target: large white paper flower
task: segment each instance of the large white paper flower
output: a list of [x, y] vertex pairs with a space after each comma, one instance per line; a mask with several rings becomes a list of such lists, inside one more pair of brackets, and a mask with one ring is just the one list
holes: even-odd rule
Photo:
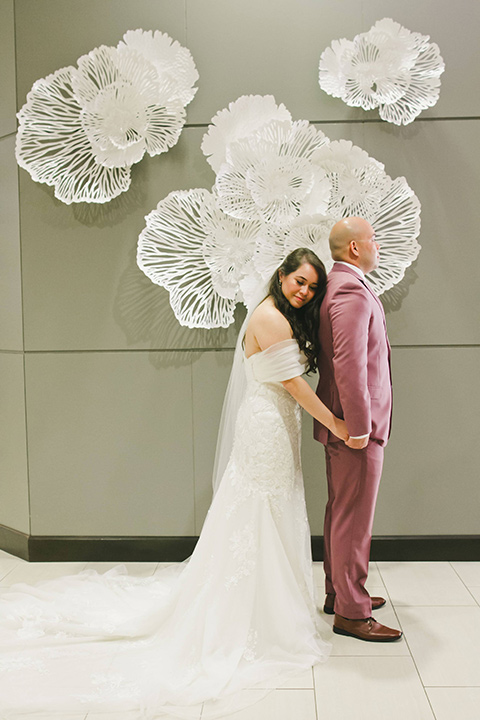
[[[77, 67], [65, 68], [35, 83], [20, 114], [16, 150], [18, 163], [30, 173], [33, 179], [54, 186], [56, 196], [64, 202], [107, 202], [129, 188], [131, 165], [141, 160], [145, 153], [154, 156], [165, 152], [177, 142], [185, 121], [185, 107], [196, 91], [191, 85], [198, 77], [189, 52], [165, 35], [137, 30], [127, 32], [117, 48], [102, 46], [79, 58]], [[174, 77], [178, 70], [178, 83]]]
[[[417, 240], [420, 228], [420, 203], [404, 178], [390, 179], [383, 165], [360, 148], [345, 140], [331, 142], [309, 122], [271, 116], [288, 112], [271, 98], [248, 97], [240, 99], [215, 116], [216, 126], [207, 132], [203, 147], [213, 166], [219, 166], [213, 193], [200, 189], [171, 193], [147, 218], [147, 226], [140, 236], [138, 248], [138, 264], [148, 277], [169, 290], [173, 310], [180, 323], [189, 327], [226, 327], [232, 323], [235, 304], [242, 301], [249, 309], [261, 300], [268, 280], [289, 253], [300, 246], [314, 250], [329, 271], [333, 263], [328, 242], [331, 227], [342, 217], [360, 215], [371, 223], [381, 244], [379, 268], [368, 276], [373, 288], [379, 295], [399, 281], [420, 250]], [[241, 108], [245, 109], [245, 122], [242, 126]]]
[[137, 263], [142, 270], [152, 281], [168, 290], [173, 311], [181, 324], [193, 328], [227, 327], [233, 322], [235, 305], [243, 297], [240, 292], [240, 282], [253, 255], [257, 238], [262, 228], [261, 223], [240, 221], [225, 215], [218, 206], [214, 195], [205, 189], [194, 189], [187, 191], [176, 191], [169, 194], [146, 218], [147, 225], [139, 237]]
[[436, 104], [440, 90], [440, 78], [445, 66], [437, 45], [429, 42], [429, 37], [410, 31], [388, 17], [376, 23], [368, 32], [359, 34], [351, 41], [344, 39], [334, 41], [321, 55], [319, 70], [319, 86], [330, 95], [341, 98], [347, 105], [368, 110], [379, 107], [380, 118], [398, 125], [411, 123], [423, 110]]
[[55, 187], [55, 197], [65, 203], [80, 202], [103, 202], [114, 198], [128, 189], [130, 182], [130, 167], [107, 168], [96, 161], [91, 144], [82, 126], [81, 117], [82, 109], [73, 92], [71, 77], [72, 68], [66, 67], [35, 83], [27, 98], [27, 102], [18, 115], [20, 125], [16, 143], [16, 155], [18, 164], [29, 172], [33, 180]]
[[226, 162], [222, 164], [217, 175], [215, 186], [220, 207], [229, 215], [243, 219], [258, 219], [268, 223], [281, 224], [292, 220], [301, 213], [310, 214], [321, 213], [326, 209], [330, 194], [330, 185], [320, 167], [312, 162], [312, 155], [329, 141], [324, 134], [306, 121], [297, 122], [273, 120], [249, 135], [228, 145], [226, 151]]

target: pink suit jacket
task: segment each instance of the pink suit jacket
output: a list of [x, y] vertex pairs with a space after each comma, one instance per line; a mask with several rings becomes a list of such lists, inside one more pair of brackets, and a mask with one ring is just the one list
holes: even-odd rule
[[[346, 421], [349, 434], [355, 437], [368, 434], [381, 445], [386, 445], [390, 433], [392, 408], [392, 390], [390, 360], [390, 350], [383, 307], [379, 299], [353, 268], [335, 263], [328, 277], [326, 294], [321, 306], [319, 335], [320, 343], [318, 396], [333, 413]], [[324, 444], [338, 440], [325, 426], [315, 420], [314, 427], [314, 437]]]

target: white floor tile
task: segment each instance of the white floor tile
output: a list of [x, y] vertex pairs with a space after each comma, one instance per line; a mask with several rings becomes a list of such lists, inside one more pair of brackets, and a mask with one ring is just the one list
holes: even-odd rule
[[368, 588], [371, 595], [370, 587], [380, 588], [378, 587], [384, 587], [384, 582], [378, 568], [378, 564], [371, 562], [369, 565], [369, 569], [368, 576], [366, 584], [367, 590]]
[[137, 577], [147, 577], [152, 576], [157, 568], [158, 563], [152, 562], [134, 562], [130, 563], [112, 562], [90, 562], [84, 566], [86, 570], [94, 570], [100, 574], [103, 574], [114, 568], [125, 567], [128, 574]]
[[264, 683], [263, 687], [267, 688], [290, 689], [313, 689], [314, 686], [313, 681], [313, 668], [310, 669], [296, 675], [291, 678], [285, 683], [280, 685], [276, 684], [274, 680]]
[[3, 581], [9, 573], [13, 572], [13, 569], [25, 563], [26, 562], [22, 560], [5, 554], [5, 556], [0, 556], [0, 587], [3, 583], [4, 585]]
[[[116, 712], [108, 713], [100, 713], [94, 712], [90, 713], [86, 716], [85, 720], [138, 720], [139, 716], [137, 711], [130, 713], [120, 713]], [[158, 720], [168, 720], [168, 716], [162, 715], [158, 716]], [[174, 719], [178, 720], [178, 718]]]
[[480, 587], [480, 562], [452, 562], [451, 565], [458, 574], [467, 587]]
[[480, 664], [479, 659], [480, 637], [480, 606], [472, 607], [429, 607], [401, 608], [397, 610], [409, 647], [425, 686], [480, 686]]
[[324, 577], [323, 562], [313, 562], [313, 573], [315, 585], [320, 588], [324, 589]]
[[478, 604], [480, 605], [480, 587], [477, 587], [473, 586], [469, 588], [469, 591], [472, 595]]
[[452, 567], [449, 562], [379, 562], [378, 567], [394, 606], [469, 605], [475, 604], [472, 597]]
[[[13, 555], [10, 553], [5, 552], [5, 550], [0, 550], [0, 560], [9, 560], [7, 559], [14, 560], [21, 560], [21, 558], [19, 558], [15, 555]], [[26, 560], [22, 560], [23, 563]]]
[[315, 702], [314, 691], [307, 689], [278, 689], [271, 692], [260, 701], [242, 710], [228, 716], [228, 720], [316, 720]]
[[31, 584], [64, 576], [75, 574], [82, 571], [85, 567], [87, 563], [54, 563], [41, 562], [37, 563], [23, 563], [16, 565], [13, 569], [0, 583], [3, 586], [10, 586], [17, 583], [24, 583]]
[[[52, 715], [51, 713], [45, 714], [35, 714], [35, 720], [86, 720], [86, 713], [76, 714], [67, 714], [59, 713]], [[23, 714], [8, 714], [8, 720], [32, 720], [32, 716], [31, 713]]]
[[316, 701], [318, 718], [345, 720], [435, 720], [411, 657], [336, 657], [331, 659], [324, 665], [314, 667]]
[[454, 688], [446, 687], [444, 688], [427, 688], [427, 694], [435, 714], [436, 720], [478, 720], [480, 713], [480, 687], [473, 688], [471, 687]]

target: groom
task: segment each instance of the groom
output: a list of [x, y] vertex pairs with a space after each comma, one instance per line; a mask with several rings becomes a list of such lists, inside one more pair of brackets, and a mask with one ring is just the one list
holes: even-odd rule
[[366, 220], [358, 217], [349, 217], [338, 221], [332, 229], [329, 240], [334, 265], [328, 277], [326, 294], [320, 310], [320, 343], [318, 396], [334, 414], [345, 419], [350, 437], [346, 445], [315, 420], [314, 437], [325, 445], [328, 494], [324, 530], [324, 566], [326, 577], [325, 613], [335, 614], [333, 629], [335, 633], [370, 641], [395, 641], [403, 634], [372, 619], [372, 610], [385, 604], [384, 598], [371, 598], [365, 587], [367, 577], [374, 512], [382, 469], [384, 448], [390, 434], [392, 403], [390, 352], [383, 306], [365, 281], [365, 275], [379, 266], [379, 248], [373, 228]]

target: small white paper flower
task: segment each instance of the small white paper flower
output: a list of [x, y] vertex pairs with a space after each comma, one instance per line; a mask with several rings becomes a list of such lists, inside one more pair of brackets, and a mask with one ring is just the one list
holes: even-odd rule
[[357, 35], [353, 40], [335, 40], [321, 55], [319, 70], [319, 86], [330, 95], [341, 98], [347, 105], [368, 110], [379, 107], [380, 118], [398, 125], [411, 123], [423, 110], [436, 104], [440, 90], [440, 78], [445, 66], [437, 45], [429, 42], [429, 37], [410, 31], [388, 17], [376, 23], [368, 32]]
[[244, 138], [228, 145], [226, 151], [226, 162], [220, 167], [215, 184], [219, 205], [228, 214], [239, 219], [257, 219], [267, 223], [282, 224], [292, 220], [301, 213], [311, 214], [323, 212], [327, 206], [330, 194], [330, 185], [320, 167], [312, 162], [313, 153], [329, 141], [324, 134], [305, 121], [296, 122], [273, 120]]
[[168, 290], [173, 311], [181, 324], [191, 328], [227, 327], [233, 322], [235, 305], [242, 297], [240, 291], [240, 281], [253, 255], [257, 238], [262, 226], [257, 222], [243, 222], [226, 216], [220, 209], [213, 194], [204, 189], [195, 189], [188, 191], [176, 191], [169, 194], [146, 218], [147, 225], [139, 237], [137, 263], [142, 270], [152, 281]]
[[130, 166], [141, 160], [145, 153], [154, 156], [165, 152], [177, 142], [185, 121], [185, 106], [196, 92], [192, 85], [198, 77], [189, 52], [163, 34], [138, 30], [127, 32], [117, 48], [102, 46], [79, 58], [77, 67], [65, 68], [35, 83], [20, 113], [16, 151], [18, 164], [29, 172], [34, 180], [55, 186], [55, 195], [64, 202], [108, 202], [130, 186]]

